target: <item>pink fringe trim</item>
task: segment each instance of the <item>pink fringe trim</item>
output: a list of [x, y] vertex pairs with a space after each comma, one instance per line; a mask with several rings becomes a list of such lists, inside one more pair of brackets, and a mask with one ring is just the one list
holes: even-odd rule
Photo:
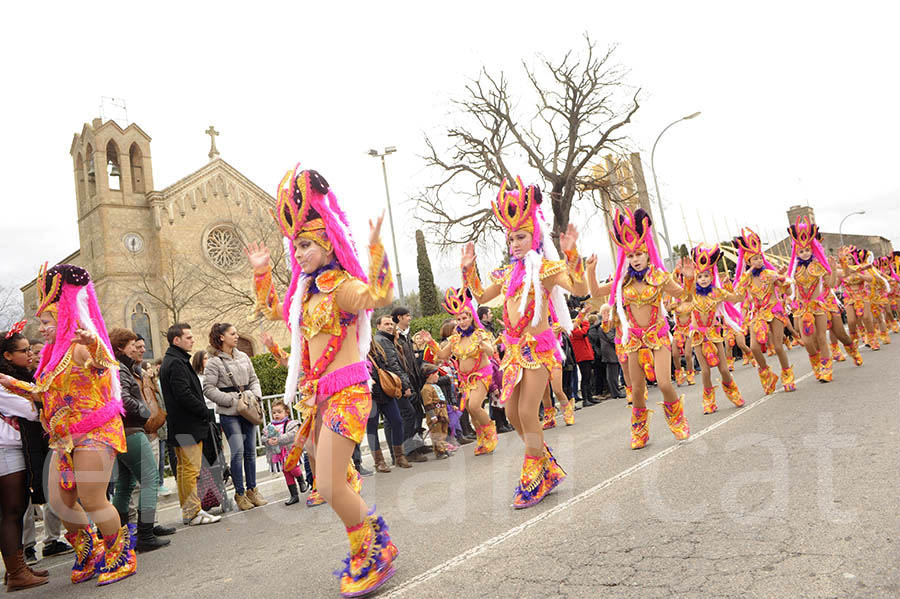
[[316, 403], [321, 403], [336, 393], [349, 386], [361, 383], [367, 382], [370, 378], [367, 362], [362, 361], [338, 369], [326, 374], [320, 378], [318, 383]]
[[124, 415], [124, 409], [121, 401], [111, 401], [99, 409], [91, 412], [69, 428], [69, 432], [73, 435], [79, 435], [87, 433], [100, 427], [112, 419]]

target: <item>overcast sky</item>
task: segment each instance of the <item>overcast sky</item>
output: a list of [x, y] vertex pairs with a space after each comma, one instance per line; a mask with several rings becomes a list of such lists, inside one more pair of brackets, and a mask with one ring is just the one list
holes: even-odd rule
[[[161, 189], [205, 164], [210, 141], [203, 131], [214, 123], [222, 157], [271, 194], [286, 170], [297, 160], [324, 173], [351, 216], [358, 238], [364, 239], [366, 217], [377, 213], [385, 200], [380, 162], [365, 154], [370, 147], [398, 146], [387, 164], [406, 289], [416, 284], [411, 196], [436, 177], [421, 161], [424, 133], [439, 139], [456, 118], [450, 103], [482, 68], [510, 73], [518, 85], [521, 61], [582, 50], [585, 31], [601, 45], [618, 44], [616, 60], [629, 70], [627, 84], [641, 88], [641, 107], [627, 133], [647, 164], [654, 139], [669, 122], [699, 110], [702, 116], [674, 126], [659, 144], [655, 165], [674, 242], [687, 241], [684, 219], [694, 242], [745, 224], [759, 229], [765, 241], [783, 237], [788, 206], [809, 202], [823, 231], [836, 232], [842, 216], [863, 208], [867, 213], [847, 220], [843, 232], [875, 234], [900, 241], [900, 182], [897, 178], [900, 88], [896, 78], [900, 14], [894, 3], [762, 2], [618, 2], [320, 3], [178, 2], [65, 4], [51, 8], [23, 2], [6, 5], [0, 38], [6, 90], [0, 98], [5, 130], [0, 150], [4, 216], [0, 221], [6, 258], [0, 265], [0, 285], [21, 285], [35, 275], [39, 262], [59, 260], [79, 247], [71, 162], [68, 152], [73, 134], [99, 114], [100, 96], [125, 98], [129, 117], [152, 137], [154, 188]], [[438, 285], [459, 284], [458, 257], [431, 253]], [[595, 251], [609, 264], [605, 230], [595, 226], [579, 243], [583, 254]]]

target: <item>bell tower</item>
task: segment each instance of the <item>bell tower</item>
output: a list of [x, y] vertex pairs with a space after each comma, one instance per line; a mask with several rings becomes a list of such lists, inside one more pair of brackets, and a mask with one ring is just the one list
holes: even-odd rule
[[146, 195], [153, 190], [152, 168], [149, 136], [133, 123], [122, 129], [115, 121], [96, 118], [74, 135], [70, 148], [73, 163], [80, 242], [80, 261], [90, 272], [100, 295], [106, 279], [111, 275], [125, 280], [151, 270], [152, 237], [147, 232], [152, 231], [150, 207]]

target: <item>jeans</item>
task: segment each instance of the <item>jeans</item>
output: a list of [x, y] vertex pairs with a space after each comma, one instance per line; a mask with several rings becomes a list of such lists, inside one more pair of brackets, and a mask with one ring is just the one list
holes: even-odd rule
[[[43, 542], [44, 546], [53, 541], [57, 541], [61, 535], [61, 522], [59, 518], [52, 509], [49, 503], [45, 503], [43, 507], [44, 537]], [[40, 507], [34, 505], [29, 501], [24, 520], [23, 537], [23, 546], [27, 549], [33, 549], [36, 544], [36, 534], [34, 514], [34, 507]]]
[[118, 476], [113, 504], [118, 512], [123, 515], [127, 514], [131, 496], [136, 484], [140, 481], [140, 499], [138, 507], [138, 519], [140, 523], [154, 524], [158, 493], [158, 461], [154, 455], [145, 432], [137, 432], [126, 435], [126, 452], [117, 456], [118, 468]]
[[243, 495], [245, 491], [245, 475], [246, 477], [246, 488], [252, 489], [256, 488], [256, 442], [257, 426], [240, 416], [223, 415], [221, 417], [221, 425], [227, 438], [231, 455], [230, 464], [230, 470], [236, 494]]
[[373, 400], [372, 404], [372, 408], [367, 424], [367, 435], [370, 451], [375, 451], [380, 449], [380, 442], [378, 438], [379, 413], [383, 415], [386, 421], [385, 428], [385, 433], [391, 446], [400, 446], [403, 442], [403, 426], [397, 400], [391, 397], [386, 403], [380, 404]]
[[[131, 496], [128, 508], [128, 522], [138, 522], [137, 508], [142, 504], [141, 495], [144, 485], [141, 480], [138, 480]], [[161, 441], [155, 436], [151, 439], [148, 435], [147, 439], [153, 453], [154, 466], [157, 466], [160, 458], [160, 445]], [[156, 492], [162, 484], [163, 477], [159, 475], [158, 482], [155, 486]]]

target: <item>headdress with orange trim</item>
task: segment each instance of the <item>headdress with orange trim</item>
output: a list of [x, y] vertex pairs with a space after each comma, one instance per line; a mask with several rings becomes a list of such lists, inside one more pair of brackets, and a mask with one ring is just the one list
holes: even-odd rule
[[787, 277], [793, 277], [797, 262], [797, 255], [798, 251], [805, 248], [809, 248], [812, 252], [814, 258], [830, 273], [831, 269], [820, 241], [821, 237], [818, 226], [810, 220], [808, 216], [802, 216], [797, 218], [795, 224], [791, 225], [787, 230], [792, 240], [792, 250]]
[[762, 256], [765, 268], [773, 270], [777, 270], [768, 260], [762, 248], [762, 243], [759, 235], [749, 228], [743, 227], [739, 236], [733, 238], [733, 244], [737, 250], [738, 256], [735, 276], [739, 278], [742, 276], [749, 258], [756, 255]]
[[615, 305], [618, 294], [618, 288], [623, 278], [623, 272], [627, 264], [627, 253], [646, 252], [652, 265], [659, 270], [666, 270], [653, 240], [652, 221], [649, 214], [641, 208], [633, 212], [626, 207], [623, 211], [617, 208], [612, 221], [613, 229], [610, 233], [610, 237], [618, 249], [616, 256], [616, 268], [612, 283], [614, 292], [610, 296], [610, 304]]
[[533, 236], [532, 249], [537, 250], [543, 240], [538, 211], [538, 206], [542, 201], [542, 195], [540, 189], [534, 185], [524, 186], [521, 177], [516, 176], [516, 190], [508, 190], [508, 180], [504, 177], [496, 200], [492, 201], [492, 209], [495, 216], [507, 232], [522, 230], [531, 232]]
[[470, 290], [467, 287], [457, 288], [450, 287], [445, 293], [443, 301], [443, 306], [448, 313], [455, 316], [461, 314], [465, 309], [469, 311], [472, 317], [474, 325], [479, 329], [483, 329], [484, 327], [479, 318], [473, 304]]
[[890, 256], [893, 274], [895, 279], [900, 280], [900, 251], [893, 251], [892, 256]]
[[[721, 249], [717, 243], [710, 246], [700, 244], [691, 249], [691, 257], [697, 273], [708, 272], [713, 276], [712, 287], [717, 288], [721, 286], [717, 265], [722, 256]], [[717, 308], [717, 312], [726, 324], [736, 331], [740, 331], [742, 319], [740, 312], [734, 305], [727, 301], [722, 301]], [[698, 293], [702, 292], [699, 283], [695, 283]]]

